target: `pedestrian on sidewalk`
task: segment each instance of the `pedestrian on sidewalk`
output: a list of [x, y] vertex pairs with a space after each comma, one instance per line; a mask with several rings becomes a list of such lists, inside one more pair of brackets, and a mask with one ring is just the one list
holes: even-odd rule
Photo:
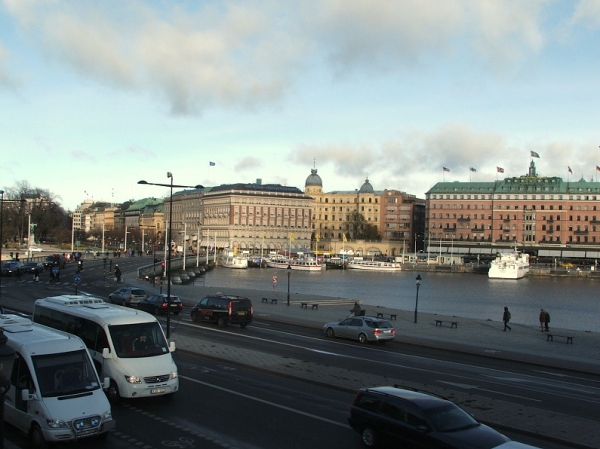
[[545, 321], [546, 317], [546, 311], [542, 308], [541, 310], [540, 308], [539, 323], [540, 321], [541, 332], [545, 331], [544, 330]]
[[549, 312], [545, 310], [544, 328], [544, 331], [547, 332], [549, 331], [549, 327], [550, 317]]
[[505, 305], [504, 309], [503, 318], [504, 327], [503, 331], [506, 331], [507, 327], [510, 332], [512, 329], [508, 324], [511, 318], [511, 314], [507, 307]]
[[351, 316], [359, 316], [361, 311], [361, 308], [357, 301], [355, 303], [353, 309], [349, 310], [351, 311]]

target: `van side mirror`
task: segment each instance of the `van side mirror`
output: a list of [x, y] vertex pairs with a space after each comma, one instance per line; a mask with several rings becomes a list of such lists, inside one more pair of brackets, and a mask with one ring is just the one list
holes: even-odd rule
[[25, 389], [21, 390], [21, 397], [22, 401], [27, 401], [36, 400], [37, 398], [35, 394], [30, 394], [29, 389]]
[[105, 377], [103, 380], [103, 386], [102, 386], [104, 390], [108, 390], [108, 389], [110, 386], [110, 379], [109, 377]]
[[171, 352], [175, 352], [176, 346], [175, 347], [175, 342], [171, 341], [170, 343], [169, 341], [169, 351]]
[[108, 359], [112, 358], [111, 355], [110, 349], [108, 348], [103, 348], [102, 352], [102, 356], [104, 359]]

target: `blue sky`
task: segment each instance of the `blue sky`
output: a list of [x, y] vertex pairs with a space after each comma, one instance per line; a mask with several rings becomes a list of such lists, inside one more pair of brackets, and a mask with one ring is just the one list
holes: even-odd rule
[[173, 172], [175, 184], [208, 186], [236, 182], [278, 183], [302, 188], [315, 163], [326, 191], [358, 189], [367, 176], [375, 189], [398, 189], [421, 197], [438, 181], [495, 181], [498, 167], [504, 167], [506, 177], [527, 174], [531, 150], [539, 154], [538, 175], [593, 180], [600, 161], [600, 0], [561, 1], [539, 0], [428, 0], [182, 1], [0, 0], [0, 188], [7, 189], [22, 181], [51, 191], [67, 210], [87, 199], [119, 202], [167, 193], [161, 187], [137, 186], [137, 180], [168, 184], [167, 171]]

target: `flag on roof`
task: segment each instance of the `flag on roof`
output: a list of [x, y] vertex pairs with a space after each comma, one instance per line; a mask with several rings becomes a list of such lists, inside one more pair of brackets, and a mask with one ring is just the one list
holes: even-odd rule
[[215, 166], [216, 165], [215, 162], [209, 162], [209, 166]]
[[472, 167], [470, 167], [470, 171], [472, 172], [476, 172], [476, 169]]
[[504, 173], [504, 169], [500, 167], [497, 167], [497, 172], [500, 173]]
[[596, 166], [596, 171], [600, 171], [600, 167], [598, 166]]
[[570, 166], [568, 166], [568, 172], [571, 174], [573, 174], [572, 170]]
[[540, 158], [539, 154], [538, 153], [534, 151], [530, 151], [532, 159], [533, 158]]
[[443, 167], [443, 172], [450, 172], [450, 169], [445, 167]]

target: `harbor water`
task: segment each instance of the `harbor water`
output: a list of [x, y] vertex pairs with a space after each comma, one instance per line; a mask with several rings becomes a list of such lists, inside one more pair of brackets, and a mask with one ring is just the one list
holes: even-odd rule
[[[490, 279], [485, 275], [472, 274], [420, 273], [421, 279], [419, 290], [418, 311], [441, 315], [501, 321], [504, 306], [508, 306], [514, 323], [537, 326], [540, 308], [548, 310], [551, 317], [550, 327], [596, 332], [600, 332], [600, 304], [598, 280], [573, 278], [529, 277], [518, 280], [506, 280]], [[417, 287], [415, 278], [419, 272], [405, 272], [389, 273], [352, 270], [323, 270], [319, 272], [290, 271], [290, 289], [292, 301], [294, 293], [310, 294], [361, 301], [363, 304], [411, 311], [415, 309]], [[206, 274], [204, 286], [221, 288], [225, 294], [228, 286], [259, 291], [272, 291], [272, 278], [275, 274], [278, 278], [276, 290], [280, 296], [287, 293], [287, 270], [270, 268], [237, 270], [217, 267]]]

